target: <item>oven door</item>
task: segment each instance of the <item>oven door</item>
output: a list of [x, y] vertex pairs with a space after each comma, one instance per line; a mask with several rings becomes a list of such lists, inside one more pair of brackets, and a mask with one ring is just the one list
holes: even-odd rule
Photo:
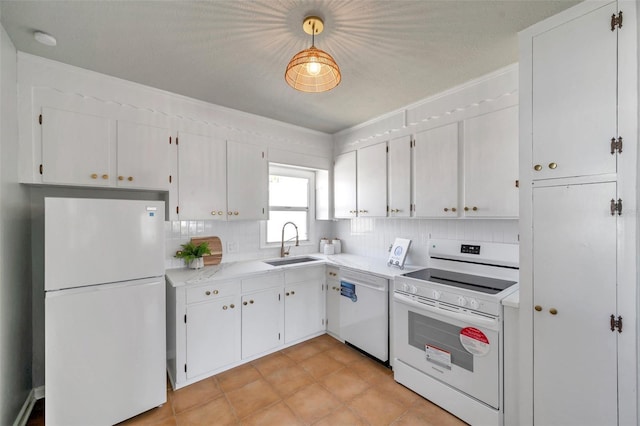
[[396, 292], [394, 296], [394, 339], [395, 357], [416, 369], [494, 408], [499, 409], [500, 321], [496, 318], [482, 317], [464, 312], [442, 309], [434, 302]]

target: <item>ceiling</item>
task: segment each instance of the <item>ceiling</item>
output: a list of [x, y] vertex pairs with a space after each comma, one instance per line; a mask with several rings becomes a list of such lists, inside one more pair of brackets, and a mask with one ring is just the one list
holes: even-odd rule
[[[448, 1], [414, 0], [307, 0], [126, 1], [96, 0], [72, 1], [21, 1], [0, 1], [0, 20], [18, 50], [235, 109], [332, 134], [415, 102], [515, 62], [518, 58], [517, 32], [576, 3], [568, 0]], [[302, 31], [303, 18], [309, 15], [319, 15], [325, 22], [324, 32], [316, 37], [315, 45], [333, 56], [341, 68], [342, 82], [332, 91], [316, 94], [298, 92], [287, 85], [284, 79], [285, 67], [293, 55], [311, 45], [311, 37]], [[32, 36], [35, 29], [57, 37], [57, 47], [50, 47], [37, 43]]]

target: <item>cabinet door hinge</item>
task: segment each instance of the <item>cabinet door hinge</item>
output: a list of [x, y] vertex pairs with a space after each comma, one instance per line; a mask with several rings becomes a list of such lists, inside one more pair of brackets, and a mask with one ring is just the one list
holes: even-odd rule
[[186, 325], [187, 321], [187, 316], [185, 313], [184, 318], [184, 322]]
[[618, 316], [617, 321], [614, 315], [612, 314], [610, 317], [610, 329], [612, 332], [616, 330], [620, 333], [622, 332], [623, 325], [621, 316]]
[[612, 13], [610, 25], [611, 23], [611, 31], [615, 31], [616, 27], [619, 29], [622, 27], [623, 19], [623, 12], [619, 11], [617, 18], [616, 15]]
[[38, 120], [40, 125], [42, 125], [43, 119], [42, 113], [41, 115], [40, 113]]
[[41, 163], [39, 166], [39, 172], [42, 176], [43, 172], [43, 166]]
[[610, 204], [610, 211], [612, 216], [613, 216], [617, 213], [619, 215], [621, 215], [622, 211], [622, 199], [621, 201], [620, 197], [616, 203], [615, 199], [611, 199]]
[[518, 188], [519, 188], [519, 180], [515, 180], [515, 187]]
[[623, 140], [622, 137], [618, 137], [617, 141], [616, 138], [611, 138], [611, 148], [610, 152], [613, 156], [617, 150], [618, 153], [622, 153]]

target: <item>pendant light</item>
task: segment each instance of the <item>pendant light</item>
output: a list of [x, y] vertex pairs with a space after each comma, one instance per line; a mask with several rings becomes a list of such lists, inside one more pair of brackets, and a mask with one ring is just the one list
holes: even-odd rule
[[337, 86], [341, 80], [341, 75], [339, 67], [333, 58], [327, 53], [322, 50], [318, 49], [314, 46], [315, 36], [323, 31], [324, 23], [320, 17], [311, 16], [304, 19], [303, 24], [303, 30], [308, 34], [312, 35], [312, 46], [298, 53], [292, 58], [287, 66], [285, 74], [285, 80], [290, 86], [299, 91], [316, 93], [323, 92], [330, 90]]

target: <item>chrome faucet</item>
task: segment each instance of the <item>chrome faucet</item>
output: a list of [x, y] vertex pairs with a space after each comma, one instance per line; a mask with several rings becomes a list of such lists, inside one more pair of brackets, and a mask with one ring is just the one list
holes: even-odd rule
[[[297, 227], [293, 222], [289, 221], [283, 224], [282, 231], [281, 244], [280, 257], [284, 257], [288, 255], [289, 255], [289, 249], [285, 251], [284, 246], [285, 241], [284, 238], [284, 233], [286, 225], [290, 224], [294, 226], [295, 230], [296, 233], [295, 238], [296, 241], [295, 246], [299, 246], [298, 232], [298, 228]], [[290, 239], [286, 240], [289, 241]]]

